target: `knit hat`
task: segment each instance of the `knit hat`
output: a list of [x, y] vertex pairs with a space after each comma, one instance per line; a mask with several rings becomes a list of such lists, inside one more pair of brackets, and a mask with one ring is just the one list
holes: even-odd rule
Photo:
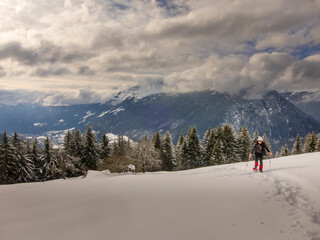
[[258, 141], [263, 141], [263, 139], [260, 135], [257, 140]]

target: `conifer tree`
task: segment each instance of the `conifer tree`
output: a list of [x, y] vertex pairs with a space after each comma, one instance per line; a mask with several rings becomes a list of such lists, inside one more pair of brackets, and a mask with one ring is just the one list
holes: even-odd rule
[[236, 161], [236, 155], [235, 146], [236, 142], [234, 130], [231, 125], [226, 124], [223, 128], [223, 135], [222, 139], [220, 139], [222, 142], [224, 156], [226, 163], [231, 163]]
[[298, 133], [295, 141], [295, 142], [293, 146], [291, 154], [292, 153], [294, 155], [301, 154], [302, 152], [302, 147], [301, 138], [299, 134]]
[[320, 151], [320, 137], [318, 137], [317, 150], [318, 151]]
[[154, 135], [153, 140], [154, 148], [159, 151], [161, 150], [161, 139], [159, 131], [158, 133], [157, 131]]
[[311, 134], [309, 133], [306, 138], [305, 140], [303, 152], [305, 153], [309, 153], [314, 152], [316, 151], [317, 143], [317, 137], [315, 133], [316, 132], [312, 132]]
[[289, 154], [289, 150], [287, 145], [286, 143], [283, 147], [282, 145], [281, 152], [281, 156], [288, 156]]
[[205, 146], [212, 132], [211, 128], [209, 127], [207, 131], [205, 133], [203, 141], [203, 143]]
[[83, 159], [84, 149], [84, 140], [80, 131], [81, 130], [77, 130], [75, 133], [74, 140], [75, 138], [75, 153], [76, 153], [75, 155], [81, 159]]
[[37, 138], [35, 138], [32, 144], [31, 150], [31, 154], [30, 158], [33, 163], [35, 167], [35, 180], [40, 181], [44, 179], [44, 165], [45, 163], [41, 157], [42, 154], [41, 149], [39, 146], [39, 144]]
[[[98, 169], [98, 165], [100, 162], [100, 160], [97, 145], [97, 139], [95, 134], [93, 131], [91, 126], [89, 126], [86, 132], [85, 139], [85, 143], [84, 148], [82, 161], [89, 171], [90, 170], [96, 170]], [[121, 143], [124, 144], [124, 143], [125, 142]]]
[[279, 152], [277, 151], [275, 155], [275, 158], [279, 158], [280, 156]]
[[239, 161], [247, 161], [248, 157], [250, 153], [251, 144], [251, 140], [249, 132], [247, 128], [245, 127], [241, 127], [238, 133], [237, 140], [237, 153]]
[[181, 133], [178, 140], [175, 150], [175, 156], [177, 165], [177, 169], [182, 169], [182, 161], [181, 157], [182, 151], [182, 147], [185, 140], [183, 134], [184, 133]]
[[3, 184], [8, 184], [13, 183], [15, 182], [14, 175], [13, 154], [13, 149], [10, 143], [9, 144], [9, 139], [5, 131], [2, 137], [2, 142], [0, 148], [0, 183]]
[[35, 178], [34, 171], [35, 168], [33, 163], [30, 159], [28, 155], [24, 152], [21, 140], [17, 133], [15, 132], [12, 139], [13, 155], [12, 153], [13, 160], [12, 158], [13, 170], [13, 174], [14, 182], [22, 183], [23, 182], [29, 182], [33, 180]]
[[53, 152], [52, 148], [51, 143], [48, 137], [47, 136], [44, 142], [44, 148], [42, 158], [44, 162], [44, 180], [50, 180], [59, 178], [60, 174], [58, 163], [56, 158]]
[[210, 166], [212, 163], [212, 158], [215, 144], [216, 140], [216, 138], [213, 131], [210, 131], [210, 136], [208, 136], [206, 142], [205, 146], [204, 161], [204, 165], [206, 166]]
[[104, 159], [110, 156], [110, 152], [111, 150], [109, 146], [109, 143], [110, 141], [107, 135], [103, 133], [100, 145], [101, 158]]
[[63, 146], [64, 150], [66, 153], [67, 154], [71, 156], [75, 156], [76, 154], [76, 147], [74, 136], [75, 138], [74, 134], [72, 134], [68, 129], [67, 133], [64, 138]]
[[173, 171], [175, 168], [177, 164], [176, 163], [174, 155], [174, 148], [172, 142], [171, 136], [169, 132], [166, 132], [166, 133], [161, 144], [161, 154], [162, 166], [163, 170], [168, 171]]
[[220, 165], [225, 163], [225, 160], [223, 154], [222, 148], [222, 144], [219, 138], [216, 141], [212, 157], [212, 165]]
[[198, 167], [203, 166], [203, 164], [201, 160], [201, 151], [200, 142], [196, 129], [196, 127], [191, 127], [186, 138], [185, 145], [182, 149], [183, 153], [182, 154], [182, 158], [185, 158], [184, 162], [187, 162], [190, 168], [194, 168]]

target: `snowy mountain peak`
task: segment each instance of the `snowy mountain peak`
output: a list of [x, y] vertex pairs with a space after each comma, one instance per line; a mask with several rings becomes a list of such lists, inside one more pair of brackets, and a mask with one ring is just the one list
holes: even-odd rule
[[123, 102], [124, 100], [132, 98], [138, 100], [143, 98], [154, 94], [158, 94], [163, 92], [163, 88], [161, 83], [157, 83], [159, 84], [151, 84], [145, 85], [139, 84], [130, 88], [126, 89], [117, 90], [117, 92], [109, 98], [107, 99], [105, 103], [108, 103], [114, 106]]

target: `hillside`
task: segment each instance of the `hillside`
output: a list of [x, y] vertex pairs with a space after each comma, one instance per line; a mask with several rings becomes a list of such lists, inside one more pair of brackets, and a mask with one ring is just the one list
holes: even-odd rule
[[271, 169], [268, 161], [265, 161], [265, 173], [255, 173], [251, 171], [253, 162], [246, 169], [246, 163], [241, 163], [177, 172], [162, 172], [132, 175], [115, 175], [104, 172], [89, 172], [87, 179], [79, 178], [46, 182], [0, 186], [0, 239], [11, 240], [53, 240], [108, 239], [119, 240], [123, 239], [156, 240], [161, 239], [190, 240], [199, 239], [203, 240], [222, 239], [226, 240], [245, 239], [280, 240], [284, 239], [299, 240], [320, 240], [320, 160], [320, 152], [295, 156], [285, 157], [272, 160]]
[[128, 136], [134, 140], [138, 140], [147, 133], [150, 137], [156, 131], [163, 133], [169, 130], [175, 143], [181, 132], [186, 134], [190, 126], [196, 126], [201, 138], [209, 127], [214, 128], [221, 124], [230, 124], [237, 130], [243, 126], [247, 126], [252, 135], [257, 128], [261, 134], [266, 133], [272, 143], [277, 143], [275, 147], [282, 146], [276, 142], [280, 139], [285, 141], [289, 138], [295, 138], [298, 132], [302, 137], [311, 131], [320, 132], [320, 123], [310, 116], [299, 109], [275, 91], [268, 92], [261, 100], [251, 100], [215, 91], [204, 91], [175, 94], [156, 93], [151, 91], [144, 92], [142, 88], [133, 88], [119, 93], [103, 103], [48, 107], [37, 105], [26, 105], [8, 106], [0, 105], [0, 111], [3, 115], [0, 119], [0, 132], [6, 131], [10, 134], [15, 131], [24, 136], [50, 136], [54, 139], [62, 139], [67, 129], [79, 129], [84, 132], [90, 124], [100, 137], [100, 133], [109, 133]]

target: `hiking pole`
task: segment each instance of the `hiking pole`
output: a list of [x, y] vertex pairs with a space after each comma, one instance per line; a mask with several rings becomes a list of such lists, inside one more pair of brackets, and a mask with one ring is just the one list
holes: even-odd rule
[[249, 158], [246, 165], [245, 170], [246, 171], [248, 165], [250, 160], [250, 156]]
[[269, 155], [269, 170], [271, 167], [271, 155]]

